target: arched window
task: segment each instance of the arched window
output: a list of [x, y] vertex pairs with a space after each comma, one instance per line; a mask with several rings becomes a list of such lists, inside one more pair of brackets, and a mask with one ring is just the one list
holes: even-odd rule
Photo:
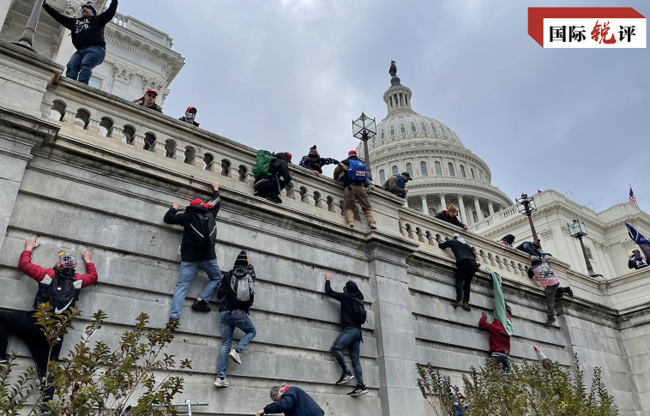
[[411, 163], [407, 163], [406, 166], [406, 170], [412, 177], [413, 175], [413, 168]]
[[401, 133], [404, 134], [406, 133], [406, 128], [402, 125], [400, 129]]
[[437, 131], [436, 127], [432, 124], [431, 126], [432, 130], [433, 133], [437, 133]]
[[386, 131], [382, 130], [381, 135], [381, 136], [382, 141], [385, 137], [385, 132]]
[[393, 136], [395, 136], [395, 132], [394, 127], [391, 127], [390, 131], [390, 135]]
[[426, 162], [422, 161], [420, 164], [422, 176], [428, 176], [428, 171]]
[[82, 129], [86, 129], [88, 125], [90, 118], [90, 113], [87, 111], [83, 109], [79, 109], [76, 114], [74, 124], [74, 126]]
[[466, 174], [465, 169], [463, 165], [461, 165], [460, 168], [461, 176], [464, 178], [466, 178]]
[[398, 169], [398, 167], [397, 166], [393, 166], [392, 169], [392, 173], [393, 175], [397, 175], [399, 174]]
[[203, 169], [209, 171], [211, 171], [213, 167], [214, 157], [209, 153], [205, 153], [203, 158], [204, 164]]
[[415, 125], [411, 125], [411, 129], [413, 133], [416, 133], [417, 130]]
[[451, 176], [455, 176], [455, 173], [454, 168], [452, 163], [448, 163], [448, 168], [450, 177]]
[[101, 136], [106, 137], [110, 137], [114, 123], [113, 122], [110, 118], [105, 117], [101, 119], [99, 132]]
[[126, 144], [132, 144], [134, 137], [135, 133], [135, 129], [133, 127], [129, 126], [125, 126], [123, 130], [123, 135], [121, 141]]
[[53, 103], [53, 106], [51, 111], [50, 118], [54, 119], [58, 121], [62, 121], [65, 115], [66, 107], [67, 107], [65, 103], [64, 102], [59, 100], [55, 100]]
[[149, 132], [145, 134], [144, 145], [144, 150], [153, 152], [154, 150], [154, 146], [156, 141], [156, 137], [151, 133], [149, 133]]
[[447, 135], [444, 128], [441, 128], [442, 135], [446, 137]]
[[470, 168], [471, 177], [474, 179], [475, 179], [475, 174], [473, 168]]
[[425, 124], [422, 124], [421, 127], [422, 131], [426, 133], [427, 132], [427, 128]]
[[442, 175], [441, 165], [437, 160], [434, 165], [435, 167], [436, 176], [437, 175]]
[[195, 156], [196, 156], [196, 150], [194, 147], [190, 146], [186, 146], [185, 151], [185, 156], [184, 163], [189, 164], [193, 164]]
[[384, 183], [386, 179], [385, 176], [385, 172], [382, 168], [380, 171], [380, 182], [383, 183]]
[[177, 145], [175, 141], [171, 139], [167, 139], [165, 143], [165, 151], [164, 156], [166, 157], [173, 158]]

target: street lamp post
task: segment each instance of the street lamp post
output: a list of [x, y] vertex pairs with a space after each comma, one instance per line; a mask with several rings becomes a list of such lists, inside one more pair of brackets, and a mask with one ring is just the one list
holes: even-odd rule
[[374, 118], [369, 118], [362, 111], [362, 115], [356, 120], [352, 120], [353, 136], [358, 139], [363, 141], [364, 145], [364, 159], [366, 168], [367, 176], [371, 181], [372, 179], [370, 161], [370, 157], [368, 147], [368, 140], [376, 135], [376, 123]]
[[580, 242], [581, 247], [586, 264], [589, 276], [594, 277], [602, 277], [602, 275], [595, 273], [593, 269], [582, 238], [588, 234], [585, 227], [584, 223], [574, 218], [573, 223], [567, 223], [568, 227], [571, 237], [577, 238]]
[[32, 11], [22, 36], [18, 42], [13, 44], [21, 46], [34, 52], [33, 45], [34, 34], [40, 18], [40, 14], [43, 6], [44, 0], [37, 0]]
[[534, 241], [539, 239], [538, 238], [532, 219], [532, 213], [537, 211], [535, 203], [532, 197], [528, 197], [528, 195], [523, 192], [519, 199], [516, 199], [517, 206], [519, 213], [520, 213], [528, 217]]

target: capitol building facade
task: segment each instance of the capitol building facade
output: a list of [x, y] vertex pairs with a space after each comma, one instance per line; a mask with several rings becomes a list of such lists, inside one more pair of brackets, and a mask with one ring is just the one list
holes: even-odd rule
[[371, 166], [375, 181], [383, 183], [391, 176], [405, 172], [409, 172], [413, 180], [408, 183], [407, 205], [431, 216], [445, 209], [452, 203], [457, 207], [461, 221], [467, 224], [474, 224], [512, 205], [513, 201], [499, 189], [491, 184], [491, 171], [485, 162], [465, 147], [454, 131], [440, 121], [419, 114], [412, 109], [411, 103], [412, 91], [402, 84], [396, 75], [391, 78], [391, 87], [382, 95], [388, 109], [388, 115], [377, 125], [377, 134], [369, 143], [369, 149]]

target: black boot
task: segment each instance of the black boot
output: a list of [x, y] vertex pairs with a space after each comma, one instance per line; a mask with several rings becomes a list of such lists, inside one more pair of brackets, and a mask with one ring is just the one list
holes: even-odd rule
[[209, 312], [212, 310], [211, 309], [206, 301], [202, 299], [198, 299], [192, 304], [192, 309], [202, 312]]

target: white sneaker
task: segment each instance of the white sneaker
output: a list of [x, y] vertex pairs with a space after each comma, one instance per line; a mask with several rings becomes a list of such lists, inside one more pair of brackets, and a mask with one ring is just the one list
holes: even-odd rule
[[349, 225], [350, 228], [354, 228], [354, 222], [350, 222]]
[[241, 355], [234, 349], [232, 349], [229, 354], [229, 356], [235, 363], [240, 364], [242, 363], [241, 359]]
[[229, 386], [229, 382], [224, 378], [222, 379], [217, 377], [215, 380], [215, 382], [213, 384], [218, 388], [224, 387], [228, 387]]

